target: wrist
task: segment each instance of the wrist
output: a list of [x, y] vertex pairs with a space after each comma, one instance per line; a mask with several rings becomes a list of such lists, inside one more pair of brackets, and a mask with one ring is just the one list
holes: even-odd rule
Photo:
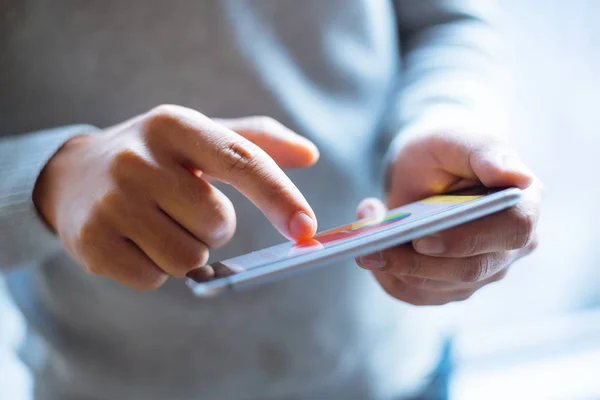
[[58, 201], [64, 178], [72, 165], [71, 161], [73, 152], [89, 139], [89, 135], [86, 134], [73, 137], [67, 140], [49, 160], [40, 173], [34, 187], [32, 195], [32, 199], [35, 206], [42, 219], [54, 233], [56, 231], [56, 205]]

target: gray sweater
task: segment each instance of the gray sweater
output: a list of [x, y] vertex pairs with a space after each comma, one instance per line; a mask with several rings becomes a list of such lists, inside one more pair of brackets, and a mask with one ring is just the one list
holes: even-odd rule
[[[491, 105], [495, 43], [485, 18], [491, 10], [491, 1], [392, 0], [108, 0], [102, 1], [28, 0], [0, 6], [0, 137], [0, 227], [0, 268], [6, 273], [10, 292], [29, 325], [21, 356], [34, 374], [36, 398], [45, 400], [96, 399], [390, 399], [418, 390], [436, 362], [443, 322], [443, 309], [415, 309], [387, 297], [368, 273], [352, 265], [335, 265], [253, 291], [221, 299], [203, 300], [194, 299], [182, 281], [173, 279], [156, 292], [138, 293], [105, 278], [90, 276], [64, 253], [58, 239], [45, 229], [30, 199], [35, 180], [48, 159], [69, 137], [120, 122], [161, 103], [178, 103], [218, 118], [260, 114], [273, 116], [314, 141], [321, 148], [321, 161], [310, 170], [289, 172], [315, 210], [322, 230], [349, 220], [362, 197], [380, 194], [383, 156], [397, 132], [417, 126], [444, 128], [455, 123], [446, 117], [481, 114]], [[214, 261], [283, 241], [254, 206], [229, 187], [220, 187], [235, 203], [239, 229], [229, 246], [212, 254]]]

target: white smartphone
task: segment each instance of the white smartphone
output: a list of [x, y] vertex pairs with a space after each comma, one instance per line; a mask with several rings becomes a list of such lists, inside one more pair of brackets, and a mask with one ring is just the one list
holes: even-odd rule
[[414, 240], [500, 211], [516, 205], [521, 200], [521, 191], [516, 188], [490, 189], [485, 188], [475, 188], [432, 197], [391, 210], [383, 218], [365, 219], [319, 233], [311, 240], [301, 243], [288, 242], [211, 264], [188, 274], [186, 282], [197, 297], [209, 297], [251, 288], [283, 278], [293, 273], [327, 265], [337, 261], [349, 259], [413, 241]]

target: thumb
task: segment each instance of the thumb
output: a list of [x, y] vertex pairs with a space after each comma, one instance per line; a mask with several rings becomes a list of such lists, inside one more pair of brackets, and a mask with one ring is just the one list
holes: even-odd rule
[[525, 165], [517, 154], [512, 149], [502, 145], [485, 147], [479, 151], [473, 151], [470, 155], [470, 163], [474, 173], [481, 182], [488, 187], [514, 186], [524, 190], [531, 185], [534, 179], [534, 174]]
[[523, 189], [529, 187], [535, 178], [533, 174], [523, 163], [513, 147], [503, 139], [487, 135], [472, 133], [449, 132], [443, 135], [426, 137], [425, 142], [421, 144], [426, 150], [425, 154], [434, 155], [432, 162], [440, 168], [438, 168], [456, 177], [473, 181], [479, 181], [487, 187], [494, 187], [513, 186]]
[[253, 116], [244, 118], [230, 119], [212, 119], [249, 140], [261, 148], [282, 168], [304, 168], [309, 167], [315, 164], [319, 157], [319, 152], [316, 146], [312, 142], [289, 129], [273, 118], [261, 116]]
[[384, 203], [380, 200], [376, 198], [367, 198], [362, 201], [359, 205], [357, 209], [357, 219], [376, 218], [384, 217], [387, 211], [387, 208]]

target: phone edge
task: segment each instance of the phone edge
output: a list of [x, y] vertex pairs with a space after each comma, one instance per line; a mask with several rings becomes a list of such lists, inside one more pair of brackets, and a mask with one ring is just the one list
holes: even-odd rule
[[197, 297], [214, 297], [225, 292], [246, 290], [252, 287], [270, 283], [275, 281], [283, 275], [293, 274], [297, 269], [318, 269], [331, 262], [352, 258], [409, 242], [418, 238], [457, 226], [501, 211], [518, 204], [522, 196], [521, 191], [516, 188], [511, 188], [442, 212], [439, 220], [426, 222], [419, 220], [413, 222], [413, 226], [405, 224], [402, 234], [388, 236], [382, 240], [366, 243], [346, 251], [342, 249], [317, 260], [309, 258], [305, 261], [297, 262], [287, 267], [280, 265], [286, 261], [269, 265], [247, 273], [232, 276], [211, 282], [198, 283], [187, 277], [185, 282]]

